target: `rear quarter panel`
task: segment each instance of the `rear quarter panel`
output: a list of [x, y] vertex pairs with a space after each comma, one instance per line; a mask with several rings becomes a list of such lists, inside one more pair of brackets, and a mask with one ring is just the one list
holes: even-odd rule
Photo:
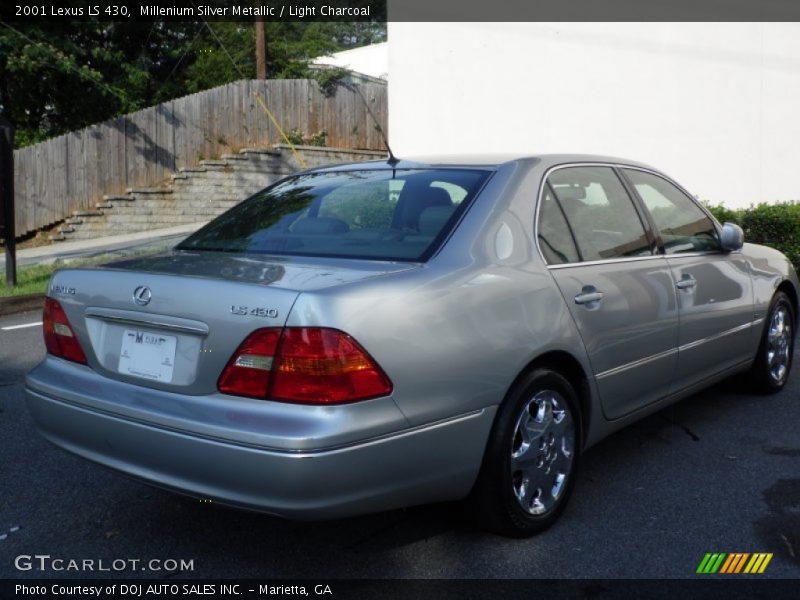
[[534, 208], [540, 175], [533, 164], [513, 163], [496, 172], [449, 240], [436, 256], [421, 267], [385, 278], [299, 295], [286, 324], [290, 326], [313, 325], [336, 327], [353, 335], [384, 369], [394, 384], [393, 398], [412, 426], [426, 423], [500, 404], [515, 379], [533, 359], [551, 350], [567, 351], [580, 361], [588, 375], [588, 364], [577, 330], [554, 282], [533, 245]]

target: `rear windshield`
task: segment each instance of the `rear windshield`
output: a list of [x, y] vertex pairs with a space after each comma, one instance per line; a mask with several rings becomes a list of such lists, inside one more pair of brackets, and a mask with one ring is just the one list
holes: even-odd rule
[[279, 183], [256, 194], [214, 220], [180, 244], [177, 249], [286, 255], [344, 257], [385, 260], [424, 261], [436, 251], [488, 175], [488, 171], [456, 169], [431, 169], [427, 170], [372, 170], [302, 174]]

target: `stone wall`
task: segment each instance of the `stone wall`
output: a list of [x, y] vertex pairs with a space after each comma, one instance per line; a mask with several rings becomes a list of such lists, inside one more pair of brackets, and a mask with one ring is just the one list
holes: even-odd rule
[[196, 166], [182, 168], [159, 186], [148, 188], [130, 188], [125, 195], [104, 196], [93, 210], [75, 212], [51, 239], [55, 241], [96, 238], [208, 221], [257, 191], [298, 170], [332, 164], [381, 159], [387, 155], [383, 152], [308, 146], [294, 146], [302, 164], [288, 145], [278, 145], [267, 149], [243, 149], [237, 154], [225, 154], [218, 160], [203, 160]]

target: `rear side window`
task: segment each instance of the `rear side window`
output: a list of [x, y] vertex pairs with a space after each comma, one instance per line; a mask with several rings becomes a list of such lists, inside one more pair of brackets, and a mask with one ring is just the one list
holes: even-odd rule
[[559, 168], [550, 174], [547, 181], [573, 233], [580, 260], [587, 261], [603, 260], [651, 255], [651, 247], [641, 220], [630, 197], [613, 169], [609, 167], [576, 167]]
[[179, 245], [177, 249], [284, 255], [345, 257], [385, 260], [426, 260], [440, 245], [491, 171], [456, 169], [398, 170], [386, 169], [302, 174], [261, 191], [211, 222]]
[[625, 169], [624, 172], [635, 188], [650, 213], [660, 233], [667, 254], [704, 251], [722, 251], [715, 226], [709, 217], [685, 194], [678, 188], [666, 180], [653, 174], [633, 169]]
[[540, 249], [548, 264], [560, 264], [578, 262], [580, 258], [572, 235], [563, 213], [547, 185], [544, 190], [539, 211], [538, 241]]

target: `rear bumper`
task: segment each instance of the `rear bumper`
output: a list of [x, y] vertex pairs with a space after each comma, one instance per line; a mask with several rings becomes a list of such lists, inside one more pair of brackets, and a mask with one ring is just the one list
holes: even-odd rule
[[[157, 486], [223, 503], [293, 518], [312, 519], [334, 518], [436, 501], [454, 500], [465, 496], [475, 481], [494, 414], [494, 407], [425, 426], [318, 450], [292, 450], [261, 447], [255, 444], [210, 437], [137, 420], [76, 401], [74, 389], [70, 390], [68, 399], [35, 388], [29, 378], [26, 393], [28, 408], [41, 432], [51, 442], [80, 456]], [[267, 439], [275, 440], [274, 431]]]

